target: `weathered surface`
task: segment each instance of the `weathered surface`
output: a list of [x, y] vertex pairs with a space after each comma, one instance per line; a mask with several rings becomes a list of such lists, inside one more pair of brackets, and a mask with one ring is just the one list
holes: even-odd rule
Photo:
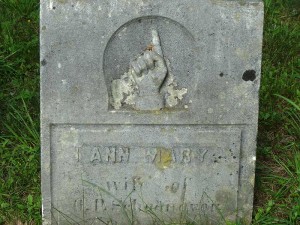
[[163, 1], [157, 0], [99, 0], [93, 1], [52, 0], [41, 2], [41, 113], [42, 135], [42, 184], [44, 224], [125, 224], [134, 223], [151, 224], [156, 217], [168, 222], [188, 220], [210, 224], [220, 224], [239, 218], [249, 222], [252, 213], [258, 107], [258, 93], [260, 82], [263, 6], [260, 1], [182, 0]]

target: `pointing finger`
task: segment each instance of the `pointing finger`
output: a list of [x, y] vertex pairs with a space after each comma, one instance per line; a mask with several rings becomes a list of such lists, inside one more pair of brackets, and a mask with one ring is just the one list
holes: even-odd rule
[[154, 47], [155, 52], [161, 56], [163, 56], [163, 54], [160, 41], [159, 35], [157, 31], [158, 30], [152, 30], [152, 40]]

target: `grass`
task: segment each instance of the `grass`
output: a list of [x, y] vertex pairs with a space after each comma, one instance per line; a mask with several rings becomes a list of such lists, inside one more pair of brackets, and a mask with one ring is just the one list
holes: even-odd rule
[[299, 118], [300, 112], [299, 108], [300, 104], [300, 13], [300, 1], [286, 0], [287, 1], [275, 0], [265, 0], [265, 20], [264, 39], [262, 73], [263, 72], [261, 89], [260, 94], [260, 111], [258, 141], [258, 157], [256, 177], [254, 224], [300, 224], [300, 122]]
[[15, 0], [0, 0], [0, 224], [6, 222], [10, 222], [14, 224], [18, 221], [41, 223], [40, 206], [41, 208], [40, 183], [40, 166], [39, 129], [39, 85], [39, 80], [38, 13], [38, 1], [26, 0], [19, 1]]
[[[262, 84], [260, 94], [260, 105], [256, 181], [253, 224], [300, 224], [300, 90], [300, 0], [265, 0], [265, 18], [262, 75]], [[41, 224], [40, 165], [39, 126], [39, 69], [38, 14], [39, 2], [35, 0], [0, 0], [0, 224], [14, 224], [24, 222], [31, 224]]]

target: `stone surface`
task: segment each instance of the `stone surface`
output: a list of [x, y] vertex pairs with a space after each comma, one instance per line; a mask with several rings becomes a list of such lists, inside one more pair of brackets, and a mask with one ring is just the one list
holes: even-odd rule
[[228, 220], [242, 219], [248, 224], [252, 214], [258, 108], [258, 94], [260, 82], [263, 12], [263, 5], [260, 1], [182, 0], [163, 1], [159, 0], [97, 0], [88, 2], [79, 0], [50, 0], [41, 2], [41, 114], [43, 224], [150, 224], [162, 220], [168, 222], [193, 221], [205, 224], [221, 224]]

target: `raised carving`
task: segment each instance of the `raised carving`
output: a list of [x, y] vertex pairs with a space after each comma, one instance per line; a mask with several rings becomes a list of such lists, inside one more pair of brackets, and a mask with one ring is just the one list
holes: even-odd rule
[[91, 147], [91, 153], [90, 162], [93, 163], [125, 163], [129, 161], [130, 151], [131, 150], [127, 147], [119, 146], [101, 146], [97, 147], [93, 146], [95, 147]]
[[120, 79], [116, 79], [112, 81], [112, 97], [111, 104], [115, 109], [119, 109], [126, 105], [133, 109], [140, 110], [159, 110], [166, 107], [171, 108], [178, 104], [178, 101], [182, 100], [184, 95], [188, 92], [186, 88], [177, 89], [177, 84], [172, 74], [170, 72], [170, 62], [164, 56], [159, 35], [157, 30], [152, 30], [151, 33], [152, 37], [152, 41], [143, 53], [131, 61], [129, 71], [120, 77]]
[[158, 147], [134, 146], [129, 147], [119, 146], [100, 145], [98, 146], [85, 144], [80, 147], [75, 147], [76, 153], [76, 158], [78, 163], [80, 159], [85, 161], [86, 157], [80, 158], [81, 152], [89, 152], [88, 161], [94, 165], [99, 164], [103, 164], [118, 163], [122, 164], [126, 163], [136, 163], [140, 160], [134, 153], [133, 157], [130, 157], [131, 149], [134, 152], [144, 152], [144, 157], [143, 161], [148, 164], [155, 164], [163, 167], [168, 165], [172, 163], [177, 163], [188, 164], [194, 162], [203, 163], [206, 155], [209, 149], [213, 150], [217, 147], [185, 146], [176, 146], [170, 148]]
[[[208, 149], [207, 148], [183, 147], [174, 147], [168, 151], [168, 149], [162, 148], [145, 148], [145, 162], [148, 163], [162, 162], [166, 160], [175, 163], [189, 164], [193, 161], [198, 161], [203, 164], [205, 157], [205, 156], [208, 151]], [[213, 146], [209, 148], [213, 149]]]
[[[139, 198], [137, 199], [129, 199], [125, 202], [123, 202], [124, 209], [128, 209], [134, 211], [144, 211], [149, 210], [158, 211], [166, 213], [171, 212], [195, 212], [207, 214], [212, 213], [217, 210], [217, 206], [212, 202], [203, 202], [202, 200], [198, 202], [192, 202], [184, 203], [177, 205], [177, 204], [160, 201], [155, 203], [147, 203], [143, 201], [144, 200]], [[122, 210], [120, 203], [118, 201], [107, 198], [99, 197], [101, 198], [91, 199], [84, 204], [84, 199], [78, 199], [74, 200], [74, 208], [77, 212], [81, 212], [88, 208], [96, 212], [105, 211], [115, 211]], [[85, 206], [83, 205], [88, 204]]]
[[127, 177], [121, 179], [117, 181], [118, 180], [112, 181], [107, 181], [106, 183], [106, 187], [108, 191], [130, 191], [130, 192], [138, 190], [143, 186], [143, 182], [141, 179], [141, 177], [135, 176], [130, 179], [127, 179]]

